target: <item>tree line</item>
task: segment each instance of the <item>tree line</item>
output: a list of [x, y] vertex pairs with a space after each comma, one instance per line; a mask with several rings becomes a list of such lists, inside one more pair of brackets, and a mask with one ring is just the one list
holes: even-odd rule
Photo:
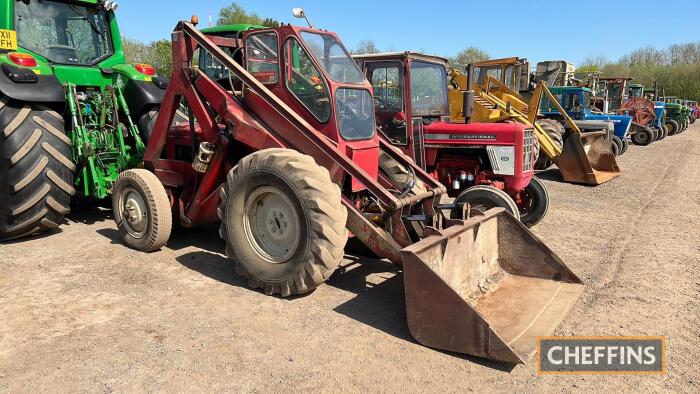
[[586, 57], [576, 71], [581, 73], [600, 72], [603, 77], [629, 77], [634, 78], [634, 83], [641, 83], [650, 88], [656, 80], [658, 88], [664, 90], [666, 95], [700, 101], [700, 41], [681, 44], [675, 44], [663, 49], [656, 48], [651, 46], [637, 49], [615, 60], [599, 55]]
[[[659, 88], [664, 89], [666, 94], [700, 101], [700, 41], [683, 44], [675, 44], [663, 49], [652, 47], [646, 47], [635, 50], [613, 61], [604, 56], [596, 55], [586, 57], [576, 71], [581, 73], [598, 72], [607, 77], [633, 77], [636, 83], [652, 86], [655, 80]], [[169, 40], [164, 39], [146, 43], [130, 38], [124, 38], [123, 43], [128, 61], [148, 63], [153, 65], [161, 75], [169, 76], [173, 71], [171, 45]], [[217, 25], [244, 23], [275, 27], [279, 26], [279, 22], [273, 19], [262, 17], [253, 12], [248, 11], [238, 4], [234, 2], [220, 10]], [[447, 56], [448, 66], [464, 70], [469, 63], [490, 59], [489, 53], [473, 45], [460, 51], [455, 56]], [[359, 42], [355, 48], [348, 48], [352, 54], [365, 54], [382, 52], [374, 41], [367, 39]], [[390, 47], [387, 51], [394, 50]]]

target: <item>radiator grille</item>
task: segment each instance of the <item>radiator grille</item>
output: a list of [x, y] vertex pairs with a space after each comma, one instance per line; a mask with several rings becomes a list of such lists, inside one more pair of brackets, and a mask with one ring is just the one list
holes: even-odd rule
[[533, 162], [534, 157], [533, 152], [535, 148], [534, 139], [535, 138], [533, 129], [526, 129], [524, 135], [524, 144], [523, 155], [524, 153], [523, 162], [523, 171], [532, 171], [534, 163]]

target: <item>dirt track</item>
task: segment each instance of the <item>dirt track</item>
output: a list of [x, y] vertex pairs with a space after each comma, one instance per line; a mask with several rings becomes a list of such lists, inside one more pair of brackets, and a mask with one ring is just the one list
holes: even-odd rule
[[667, 337], [667, 374], [660, 376], [617, 376], [613, 375], [537, 376], [534, 362], [513, 369], [483, 360], [435, 351], [414, 343], [406, 327], [401, 278], [389, 264], [363, 259], [361, 265], [350, 257], [328, 283], [309, 296], [286, 300], [268, 297], [249, 289], [234, 275], [215, 228], [176, 232], [165, 250], [147, 256], [123, 247], [108, 211], [77, 209], [59, 233], [0, 246], [0, 392], [76, 392], [189, 391], [214, 390], [263, 392], [298, 391], [499, 391], [575, 391], [700, 392], [700, 123], [684, 133], [646, 147], [633, 146], [619, 161], [625, 176], [595, 188], [560, 183], [557, 173], [543, 173], [553, 201], [548, 216], [534, 231], [587, 283], [586, 291], [557, 333], [583, 335], [663, 335]]

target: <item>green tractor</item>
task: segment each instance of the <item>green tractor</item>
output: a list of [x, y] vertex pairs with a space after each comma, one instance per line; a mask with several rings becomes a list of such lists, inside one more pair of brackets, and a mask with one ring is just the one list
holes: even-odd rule
[[62, 0], [1, 0], [0, 16], [0, 240], [19, 238], [59, 227], [69, 210], [72, 197], [78, 195], [93, 198], [108, 197], [119, 173], [140, 164], [145, 147], [144, 137], [152, 127], [169, 80], [157, 76], [154, 67], [144, 64], [127, 64], [115, 14], [116, 2], [100, 0], [66, 1]]
[[691, 112], [690, 108], [686, 106], [681, 104], [679, 99], [675, 96], [666, 96], [661, 99], [666, 103], [665, 105], [667, 117], [676, 121], [679, 126], [678, 130], [675, 134], [680, 133], [684, 131], [689, 127], [690, 123], [690, 116]]

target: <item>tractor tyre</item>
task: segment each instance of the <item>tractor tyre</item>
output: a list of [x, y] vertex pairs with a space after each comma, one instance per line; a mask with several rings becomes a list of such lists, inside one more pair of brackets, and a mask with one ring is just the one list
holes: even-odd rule
[[662, 125], [660, 129], [659, 128], [660, 136], [660, 140], [662, 140], [666, 138], [668, 134], [668, 130], [666, 126], [667, 125]]
[[668, 119], [666, 122], [665, 126], [667, 127], [668, 133], [667, 135], [671, 136], [676, 135], [679, 131], [680, 127], [678, 123], [673, 119]]
[[528, 227], [532, 227], [541, 221], [547, 213], [549, 205], [549, 197], [547, 189], [543, 182], [535, 176], [533, 176], [528, 186], [520, 192], [520, 200], [518, 206], [521, 221]]
[[614, 156], [616, 157], [622, 154], [623, 152], [623, 148], [624, 148], [622, 140], [618, 137], [613, 135], [611, 141], [611, 146], [613, 153]]
[[632, 135], [632, 140], [635, 145], [646, 146], [653, 142], [653, 133], [650, 129], [646, 128], [638, 131]]
[[[141, 134], [144, 144], [147, 145], [155, 125], [159, 111], [159, 107], [155, 106], [144, 113], [137, 119], [136, 124]], [[183, 109], [177, 109], [172, 123], [179, 123], [188, 122], [189, 118], [186, 113], [181, 110]]]
[[76, 167], [72, 160], [72, 143], [65, 131], [64, 119], [59, 113], [42, 105], [12, 100], [4, 96], [0, 96], [0, 240], [14, 239], [39, 233], [57, 228], [69, 212], [71, 198], [75, 193], [73, 182]]
[[[408, 170], [402, 165], [383, 151], [380, 150], [379, 161], [379, 171], [385, 174], [392, 182], [396, 187], [396, 196], [403, 194], [408, 195], [417, 195], [426, 191], [425, 183], [418, 179], [414, 179], [410, 190], [407, 190], [408, 184], [412, 178]], [[425, 222], [411, 221], [406, 223], [406, 227], [412, 231], [411, 235], [416, 241], [422, 238], [423, 231], [425, 226]], [[415, 214], [422, 214], [422, 204], [416, 204], [413, 208]]]
[[168, 194], [159, 179], [150, 171], [143, 169], [133, 169], [122, 172], [113, 186], [112, 203], [114, 219], [125, 243], [132, 248], [144, 252], [152, 252], [158, 250], [167, 243], [172, 229], [172, 211]]
[[648, 128], [652, 131], [653, 141], [651, 142], [655, 142], [659, 140], [660, 138], [660, 134], [658, 129], [654, 128]]
[[229, 173], [221, 191], [221, 200], [218, 211], [221, 220], [220, 235], [226, 243], [226, 254], [234, 261], [236, 273], [246, 278], [250, 287], [263, 289], [268, 296], [278, 294], [284, 297], [310, 292], [328, 279], [344, 256], [344, 248], [348, 238], [346, 227], [347, 212], [342, 203], [340, 188], [332, 182], [328, 170], [316, 164], [313, 158], [290, 149], [266, 149], [251, 154], [243, 158]]
[[695, 123], [696, 119], [695, 117], [691, 115], [690, 117], [689, 115], [689, 122], [691, 125]]
[[[563, 149], [563, 137], [565, 130], [562, 125], [558, 121], [551, 119], [543, 119], [538, 121], [540, 126], [560, 149]], [[551, 159], [546, 156], [541, 150], [535, 165], [535, 170], [544, 170], [550, 167], [553, 163]]]
[[[500, 189], [491, 186], [483, 185], [477, 185], [464, 190], [454, 201], [455, 204], [462, 204], [466, 203], [470, 204], [470, 213], [484, 213], [490, 209], [495, 208], [503, 208], [517, 219], [520, 220], [520, 211], [517, 205], [509, 195]], [[456, 208], [451, 217], [458, 217], [461, 213]]]

